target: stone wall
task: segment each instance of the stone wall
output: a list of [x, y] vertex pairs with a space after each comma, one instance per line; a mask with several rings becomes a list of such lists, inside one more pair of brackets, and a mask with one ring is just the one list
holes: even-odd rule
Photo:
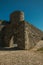
[[[2, 34], [5, 32], [2, 30], [6, 28], [5, 27], [8, 23], [9, 22], [0, 20], [0, 47], [4, 45], [2, 44], [4, 44], [2, 38], [3, 40], [4, 35]], [[3, 32], [2, 33], [2, 31], [3, 31]]]
[[34, 47], [41, 39], [43, 35], [43, 32], [38, 29], [34, 26], [29, 23], [25, 22], [25, 34], [24, 32], [25, 36], [25, 49], [30, 49]]
[[24, 25], [25, 25], [24, 21], [20, 22], [19, 22], [17, 27], [15, 28], [14, 32], [14, 36], [15, 42], [14, 43], [18, 44], [18, 48], [23, 49], [25, 48], [25, 41], [24, 30], [25, 30]]

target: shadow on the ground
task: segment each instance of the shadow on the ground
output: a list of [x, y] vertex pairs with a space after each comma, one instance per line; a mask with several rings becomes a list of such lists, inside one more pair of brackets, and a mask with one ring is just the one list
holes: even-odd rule
[[15, 48], [17, 47], [11, 48], [4, 48], [0, 47], [0, 51], [12, 51], [21, 50], [23, 49]]

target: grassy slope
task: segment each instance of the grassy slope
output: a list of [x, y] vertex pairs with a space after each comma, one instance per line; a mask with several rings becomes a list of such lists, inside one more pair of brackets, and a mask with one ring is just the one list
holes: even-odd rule
[[29, 51], [21, 50], [19, 51], [0, 51], [0, 65], [43, 65], [43, 53], [39, 52]]

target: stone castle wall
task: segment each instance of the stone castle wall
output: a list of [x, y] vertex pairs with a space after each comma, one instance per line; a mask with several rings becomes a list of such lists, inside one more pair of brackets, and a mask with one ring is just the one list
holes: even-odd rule
[[37, 43], [37, 41], [38, 43], [40, 39], [41, 40], [43, 33], [41, 31], [30, 24], [24, 21], [24, 13], [20, 11], [15, 11], [17, 12], [13, 12], [10, 16], [10, 23], [3, 23], [3, 26], [1, 21], [0, 23], [1, 24], [0, 31], [0, 36], [1, 34], [0, 39], [0, 46], [5, 47], [11, 47], [9, 48], [14, 47], [15, 47], [15, 45], [20, 49], [29, 49], [34, 47]]

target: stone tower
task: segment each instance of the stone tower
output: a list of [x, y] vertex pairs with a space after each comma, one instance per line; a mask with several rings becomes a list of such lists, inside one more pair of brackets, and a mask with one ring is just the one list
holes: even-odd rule
[[[24, 12], [20, 11], [16, 11], [12, 13], [11, 13], [10, 17], [10, 21], [12, 21], [12, 23], [15, 23], [18, 21], [24, 21]], [[16, 22], [14, 22], [14, 21], [15, 21]]]
[[14, 44], [18, 44], [17, 45], [19, 49], [24, 49], [25, 47], [25, 37], [24, 32], [25, 28], [24, 17], [24, 13], [21, 11], [15, 11], [17, 12], [13, 12], [10, 16], [11, 25], [13, 25], [13, 30], [14, 40]]

